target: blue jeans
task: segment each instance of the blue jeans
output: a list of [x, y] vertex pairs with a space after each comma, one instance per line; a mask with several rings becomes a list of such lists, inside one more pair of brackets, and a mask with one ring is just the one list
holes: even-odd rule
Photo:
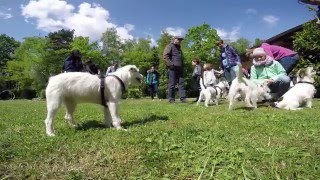
[[171, 70], [173, 69], [168, 69], [168, 98], [170, 102], [176, 101], [175, 100], [175, 87], [178, 83], [179, 95], [181, 101], [185, 101], [186, 96], [185, 93], [185, 88], [183, 76], [183, 72], [182, 67], [181, 69], [177, 69]]
[[238, 69], [239, 69], [238, 66], [234, 66], [230, 68], [224, 70], [224, 74], [227, 81], [228, 81], [229, 85], [231, 85], [231, 82], [236, 78]]
[[288, 56], [283, 58], [279, 60], [279, 63], [282, 65], [288, 75], [291, 72], [298, 62], [299, 58], [299, 56], [297, 53], [296, 55]]
[[283, 75], [279, 77], [274, 81], [274, 82], [269, 85], [269, 87], [271, 91], [271, 93], [275, 93], [276, 94], [276, 98], [279, 98], [280, 97], [288, 91], [290, 86], [290, 78], [288, 76], [284, 75]]
[[149, 84], [149, 89], [151, 98], [154, 99], [154, 95], [157, 94], [157, 97], [160, 99], [158, 88], [158, 84], [151, 84], [150, 86]]

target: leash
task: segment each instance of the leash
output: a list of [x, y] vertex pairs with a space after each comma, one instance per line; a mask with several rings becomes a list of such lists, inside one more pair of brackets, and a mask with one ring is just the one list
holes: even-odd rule
[[[101, 105], [107, 108], [108, 108], [107, 103], [106, 105], [106, 101], [108, 101], [108, 100], [105, 96], [104, 92], [105, 88], [105, 80], [106, 76], [102, 73], [99, 75], [100, 81], [100, 89], [101, 101]], [[125, 85], [124, 83], [118, 76], [114, 75], [109, 75], [107, 76], [112, 76], [116, 78], [120, 83], [121, 84], [122, 94], [126, 93], [125, 92]]]

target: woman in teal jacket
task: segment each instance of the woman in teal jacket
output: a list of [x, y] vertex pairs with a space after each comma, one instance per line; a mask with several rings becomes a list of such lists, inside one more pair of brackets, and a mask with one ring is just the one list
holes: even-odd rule
[[287, 75], [285, 70], [281, 64], [277, 61], [276, 61], [271, 57], [267, 55], [263, 48], [255, 48], [252, 55], [254, 57], [253, 61], [253, 65], [251, 68], [251, 80], [258, 84], [263, 84], [261, 83], [267, 82], [271, 91], [272, 96], [273, 95], [274, 99], [276, 99], [280, 97], [286, 92], [287, 92], [290, 86], [290, 79]]
[[157, 97], [160, 99], [158, 88], [159, 83], [160, 75], [156, 70], [154, 66], [152, 66], [150, 70], [147, 71], [146, 83], [149, 87], [150, 95], [152, 100], [154, 100], [155, 93], [156, 95], [157, 93]]

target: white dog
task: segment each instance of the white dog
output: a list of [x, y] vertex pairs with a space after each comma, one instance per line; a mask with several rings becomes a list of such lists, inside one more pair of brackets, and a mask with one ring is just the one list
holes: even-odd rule
[[240, 97], [244, 97], [245, 103], [246, 101], [246, 106], [252, 108], [257, 108], [257, 102], [263, 99], [269, 99], [271, 98], [270, 94], [270, 90], [266, 83], [259, 85], [256, 84], [250, 80], [243, 77], [243, 74], [241, 70], [241, 65], [239, 65], [239, 71], [237, 71], [237, 76], [232, 82], [229, 92], [228, 96], [229, 100], [229, 110], [233, 110], [233, 105], [237, 98]]
[[46, 89], [47, 115], [45, 122], [46, 132], [48, 136], [55, 136], [53, 126], [55, 114], [62, 103], [66, 106], [66, 113], [65, 118], [71, 126], [75, 126], [73, 114], [78, 103], [86, 103], [105, 104], [104, 113], [105, 123], [106, 127], [111, 127], [111, 123], [116, 129], [122, 129], [121, 124], [121, 120], [119, 116], [119, 109], [118, 104], [121, 98], [122, 92], [131, 85], [141, 83], [143, 76], [139, 73], [139, 69], [134, 65], [128, 65], [118, 69], [112, 76], [106, 76], [103, 83], [104, 85], [103, 98], [100, 85], [102, 80], [96, 75], [92, 75], [88, 73], [79, 72], [63, 73], [50, 78]]
[[204, 103], [207, 108], [210, 101], [210, 100], [214, 101], [217, 106], [218, 104], [218, 99], [222, 97], [223, 95], [227, 93], [227, 89], [229, 86], [227, 82], [228, 81], [222, 81], [218, 83], [219, 84], [213, 86], [205, 87], [203, 83], [202, 78], [200, 78], [200, 83], [201, 89], [200, 94], [197, 103], [198, 106], [200, 104], [201, 100], [205, 99], [205, 103]]
[[313, 71], [313, 67], [309, 67], [305, 69], [300, 69], [297, 73], [297, 83], [282, 96], [283, 99], [279, 102], [276, 102], [275, 105], [276, 107], [289, 110], [297, 110], [302, 109], [299, 107], [305, 106], [309, 108], [313, 107], [312, 106], [312, 99], [316, 91], [314, 84], [314, 77], [316, 73], [317, 72]]

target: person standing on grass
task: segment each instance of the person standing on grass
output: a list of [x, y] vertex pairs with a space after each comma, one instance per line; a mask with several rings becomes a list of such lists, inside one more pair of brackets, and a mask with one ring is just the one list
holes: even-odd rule
[[192, 60], [192, 66], [194, 66], [194, 70], [192, 74], [193, 84], [193, 88], [197, 95], [197, 99], [193, 101], [196, 102], [198, 101], [199, 94], [201, 89], [200, 84], [200, 78], [202, 74], [202, 67], [200, 63], [200, 60], [197, 58], [196, 58]]
[[146, 82], [146, 83], [148, 86], [150, 94], [152, 100], [154, 100], [154, 96], [157, 95], [158, 99], [161, 100], [159, 94], [158, 87], [159, 83], [160, 75], [157, 70], [156, 70], [154, 66], [152, 66], [150, 70], [147, 71]]
[[83, 64], [81, 58], [81, 54], [79, 50], [73, 50], [71, 53], [64, 62], [63, 67], [63, 71], [66, 72], [79, 72], [83, 70]]
[[184, 83], [183, 72], [184, 68], [183, 61], [183, 55], [181, 49], [181, 42], [183, 38], [179, 36], [174, 36], [171, 43], [166, 46], [164, 51], [163, 54], [163, 58], [168, 70], [168, 98], [170, 103], [175, 103], [175, 87], [177, 83], [178, 85], [179, 92], [180, 98], [180, 102], [182, 103], [186, 103], [185, 85]]
[[120, 66], [119, 61], [115, 60], [116, 61], [113, 61], [112, 65], [108, 67], [106, 71], [106, 75], [110, 75], [114, 72], [119, 68], [120, 68]]
[[220, 68], [224, 73], [225, 77], [229, 84], [230, 86], [233, 79], [235, 79], [238, 70], [239, 70], [237, 65], [242, 63], [241, 62], [240, 57], [236, 51], [233, 47], [227, 44], [225, 44], [223, 40], [219, 40], [217, 44], [219, 46], [220, 50]]

